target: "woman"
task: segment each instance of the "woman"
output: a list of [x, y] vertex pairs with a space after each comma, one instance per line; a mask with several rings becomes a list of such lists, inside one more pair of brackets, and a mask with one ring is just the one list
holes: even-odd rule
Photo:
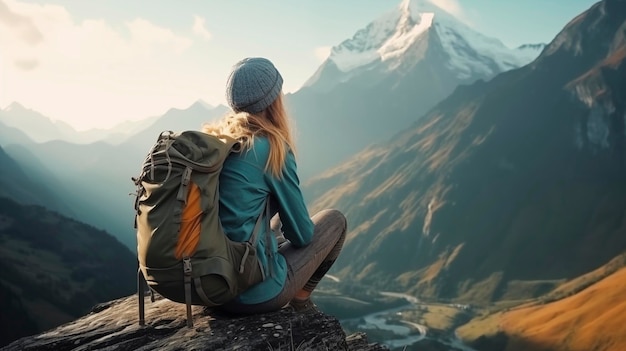
[[231, 240], [244, 241], [250, 237], [257, 218], [264, 210], [267, 197], [272, 200], [271, 216], [278, 212], [279, 219], [273, 227], [279, 232], [282, 223], [282, 233], [287, 240], [278, 251], [277, 237], [259, 231], [257, 249], [259, 253], [265, 252], [265, 246], [269, 245], [269, 258], [262, 254], [259, 256], [265, 272], [269, 272], [265, 280], [251, 287], [221, 309], [234, 313], [262, 313], [277, 310], [289, 304], [295, 311], [304, 311], [316, 308], [310, 298], [311, 293], [338, 257], [345, 238], [347, 224], [344, 216], [336, 210], [325, 210], [310, 218], [299, 186], [294, 153], [294, 144], [282, 96], [282, 77], [273, 64], [265, 58], [246, 58], [235, 65], [228, 78], [226, 93], [227, 100], [233, 112], [218, 123], [204, 127], [205, 132], [220, 135], [228, 135], [242, 142], [241, 153], [232, 153], [225, 162], [220, 177], [220, 217], [223, 228]]

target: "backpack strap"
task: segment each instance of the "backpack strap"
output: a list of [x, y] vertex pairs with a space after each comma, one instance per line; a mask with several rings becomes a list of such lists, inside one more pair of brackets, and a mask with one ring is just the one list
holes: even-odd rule
[[270, 208], [270, 197], [268, 196], [265, 201], [265, 210], [261, 212], [256, 222], [252, 233], [250, 237], [247, 242], [249, 243], [243, 256], [239, 270], [240, 273], [243, 273], [244, 269], [244, 265], [246, 260], [249, 253], [250, 247], [256, 247], [258, 240], [258, 232], [260, 231], [262, 222], [264, 217], [266, 218], [266, 224], [267, 228], [266, 237], [265, 254], [268, 259], [268, 265], [270, 272], [270, 276], [273, 276], [273, 263], [271, 259], [273, 256], [270, 246], [271, 239], [270, 216], [271, 211]]
[[[256, 222], [254, 225], [254, 229], [252, 229], [252, 234], [250, 234], [250, 238], [246, 241], [248, 245], [246, 245], [246, 250], [241, 258], [241, 263], [239, 266], [239, 274], [243, 274], [245, 266], [246, 260], [250, 253], [250, 249], [256, 247], [256, 245], [259, 240], [259, 231], [261, 228], [261, 223], [263, 220], [263, 213], [268, 211], [262, 211], [258, 218], [257, 216]], [[268, 199], [265, 199], [265, 208], [269, 208], [269, 203]]]
[[271, 219], [270, 199], [268, 195], [266, 202], [265, 210], [266, 220], [266, 237], [265, 254], [268, 261], [269, 274], [270, 278], [274, 276], [274, 265], [273, 252], [271, 249], [271, 241], [272, 233], [270, 220]]
[[145, 303], [144, 299], [145, 295], [145, 279], [142, 272], [139, 267], [137, 275], [137, 288], [138, 298], [139, 320], [139, 326], [145, 326]]
[[185, 298], [187, 317], [187, 327], [192, 328], [193, 326], [193, 322], [191, 308], [191, 285], [192, 277], [191, 279], [192, 269], [192, 265], [189, 257], [187, 256], [183, 258], [184, 287], [185, 293]]
[[[266, 217], [269, 213], [270, 204], [269, 201], [269, 196], [268, 196], [265, 201], [265, 210], [261, 212], [256, 222], [252, 233], [249, 239], [247, 241], [255, 247], [258, 241], [258, 233], [261, 227], [262, 221], [265, 214]], [[269, 219], [268, 222], [269, 224]]]
[[196, 291], [196, 292], [205, 305], [209, 306], [213, 305], [217, 305], [209, 299], [205, 293], [202, 287], [202, 283], [201, 278], [197, 277], [195, 278], [194, 279], [194, 284]]

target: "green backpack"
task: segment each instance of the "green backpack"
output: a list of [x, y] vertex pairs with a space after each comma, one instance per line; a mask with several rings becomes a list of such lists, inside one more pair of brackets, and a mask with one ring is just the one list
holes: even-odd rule
[[152, 290], [170, 300], [187, 304], [187, 325], [192, 328], [191, 305], [217, 306], [227, 303], [249, 287], [264, 280], [265, 274], [256, 252], [257, 236], [265, 216], [269, 234], [269, 200], [265, 205], [265, 215], [260, 213], [250, 239], [244, 242], [232, 241], [225, 235], [218, 216], [219, 206], [219, 177], [224, 161], [231, 152], [238, 152], [241, 146], [236, 140], [226, 137], [218, 137], [197, 131], [174, 132], [162, 132], [144, 161], [140, 176], [133, 179], [137, 189], [135, 226], [137, 230], [139, 316], [139, 323], [144, 326], [144, 305], [145, 281]]

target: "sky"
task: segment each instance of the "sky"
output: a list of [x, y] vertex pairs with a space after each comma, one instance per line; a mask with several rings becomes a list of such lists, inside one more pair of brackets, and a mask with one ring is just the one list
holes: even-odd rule
[[[400, 4], [401, 0], [158, 0], [0, 0], [0, 109], [15, 101], [52, 119], [66, 122], [78, 130], [93, 128], [109, 128], [127, 120], [137, 120], [164, 114], [169, 108], [185, 108], [201, 99], [212, 105], [225, 104], [224, 86], [232, 65], [244, 57], [259, 56], [271, 59], [284, 77], [284, 92], [296, 92], [327, 57], [332, 47], [353, 36], [355, 32]], [[500, 39], [506, 46], [515, 47], [527, 43], [550, 42], [569, 20], [587, 9], [597, 1], [591, 0], [430, 0], [483, 34]]]

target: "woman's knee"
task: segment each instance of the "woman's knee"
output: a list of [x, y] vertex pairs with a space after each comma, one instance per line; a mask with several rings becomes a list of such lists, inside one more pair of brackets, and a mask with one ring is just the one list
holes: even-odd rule
[[325, 209], [313, 215], [312, 219], [315, 225], [316, 230], [322, 230], [324, 231], [337, 228], [343, 235], [347, 230], [347, 220], [345, 216], [339, 211], [335, 209]]

